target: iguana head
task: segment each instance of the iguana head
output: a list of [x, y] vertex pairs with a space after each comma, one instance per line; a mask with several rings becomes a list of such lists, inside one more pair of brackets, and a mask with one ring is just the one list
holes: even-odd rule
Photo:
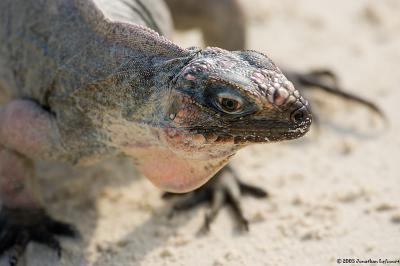
[[179, 74], [174, 81], [173, 86], [174, 93], [169, 112], [170, 126], [190, 136], [200, 134], [215, 144], [226, 142], [238, 145], [257, 142], [266, 142], [295, 139], [304, 135], [308, 130], [311, 123], [311, 114], [307, 102], [268, 57], [255, 51], [247, 51], [229, 52], [219, 48], [207, 48], [198, 54]]
[[168, 105], [165, 109], [163, 131], [159, 134], [169, 151], [160, 157], [161, 151], [157, 152], [156, 162], [162, 166], [144, 170], [145, 174], [157, 185], [163, 189], [178, 192], [191, 190], [205, 183], [215, 172], [219, 170], [238, 149], [252, 143], [262, 143], [294, 139], [303, 136], [309, 129], [312, 120], [310, 110], [307, 102], [268, 57], [255, 51], [244, 51], [230, 52], [217, 48], [206, 48], [195, 55], [171, 81], [168, 97]]

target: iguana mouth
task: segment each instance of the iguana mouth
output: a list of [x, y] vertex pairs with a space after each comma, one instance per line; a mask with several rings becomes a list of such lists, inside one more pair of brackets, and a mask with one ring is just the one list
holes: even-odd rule
[[209, 144], [235, 144], [242, 145], [254, 143], [264, 143], [288, 140], [296, 139], [306, 134], [310, 128], [312, 121], [311, 117], [302, 122], [294, 125], [286, 122], [278, 121], [271, 121], [253, 120], [242, 122], [232, 123], [230, 126], [223, 130], [219, 127], [203, 129], [203, 128], [189, 129], [194, 135], [198, 134], [203, 135]]
[[[312, 120], [311, 118], [299, 124], [294, 126], [284, 127], [272, 127], [265, 130], [262, 125], [255, 129], [251, 131], [245, 131], [245, 134], [241, 135], [236, 135], [234, 138], [234, 144], [257, 143], [261, 143], [291, 140], [299, 138], [305, 135], [309, 131]], [[279, 125], [279, 123], [274, 123], [275, 125]], [[236, 130], [240, 132], [240, 129]]]
[[268, 127], [268, 123], [262, 126], [257, 120], [252, 123], [259, 126], [245, 127], [236, 126], [223, 131], [219, 128], [214, 128], [210, 127], [206, 129], [202, 128], [194, 129], [179, 129], [169, 128], [164, 130], [165, 134], [165, 140], [169, 149], [179, 156], [190, 159], [201, 160], [208, 160], [224, 158], [232, 156], [238, 150], [243, 147], [253, 143], [265, 143], [272, 142], [295, 139], [301, 137], [309, 130], [311, 123], [311, 118], [295, 126], [283, 124], [279, 127]]

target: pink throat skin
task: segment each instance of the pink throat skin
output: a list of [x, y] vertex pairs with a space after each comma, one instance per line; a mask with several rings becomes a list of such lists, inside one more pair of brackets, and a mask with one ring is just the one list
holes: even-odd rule
[[134, 158], [137, 169], [145, 176], [156, 186], [161, 189], [169, 192], [182, 193], [196, 189], [205, 183], [219, 170], [228, 162], [229, 158], [236, 150], [233, 142], [215, 143], [197, 135], [187, 135], [183, 132], [174, 130], [173, 134], [171, 134], [171, 129], [152, 129], [145, 134], [148, 140], [143, 142], [149, 145], [140, 145], [140, 143], [133, 141], [129, 143], [125, 142], [120, 146], [124, 153]]
[[154, 185], [163, 190], [178, 193], [184, 193], [196, 189], [205, 183], [220, 169], [228, 162], [227, 158], [205, 160], [184, 158], [165, 148], [148, 148], [144, 149], [139, 149], [135, 151], [136, 163], [138, 170], [150, 180]]

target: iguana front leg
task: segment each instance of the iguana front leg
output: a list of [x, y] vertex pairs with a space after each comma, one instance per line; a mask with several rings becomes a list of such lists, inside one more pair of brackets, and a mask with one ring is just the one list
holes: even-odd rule
[[[248, 221], [245, 217], [241, 202], [243, 194], [258, 198], [264, 198], [268, 196], [268, 194], [264, 189], [242, 182], [230, 165], [227, 165], [218, 172], [208, 183], [196, 190], [185, 194], [173, 204], [172, 214], [176, 211], [183, 211], [199, 205], [202, 203], [210, 203], [210, 208], [206, 214], [203, 229], [209, 231], [210, 225], [215, 219], [222, 207], [226, 204], [231, 207], [240, 228], [247, 231], [249, 228]], [[166, 193], [162, 196], [165, 198], [171, 198], [180, 194]]]
[[0, 199], [2, 206], [0, 213], [0, 256], [7, 250], [10, 250], [10, 265], [16, 265], [19, 257], [24, 251], [27, 244], [31, 241], [42, 243], [56, 250], [60, 254], [60, 245], [53, 235], [75, 236], [75, 229], [67, 224], [53, 220], [44, 211], [42, 202], [38, 192], [35, 177], [33, 159], [54, 159], [61, 156], [62, 149], [54, 116], [30, 100], [15, 100], [0, 109]]

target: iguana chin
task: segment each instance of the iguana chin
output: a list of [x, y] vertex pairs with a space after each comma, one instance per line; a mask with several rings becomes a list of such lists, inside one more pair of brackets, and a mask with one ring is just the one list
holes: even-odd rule
[[[213, 47], [183, 49], [143, 25], [149, 25], [139, 13], [128, 14], [127, 4], [141, 3], [136, 8], [146, 8], [145, 1], [115, 1], [120, 8], [110, 10], [109, 1], [75, 0], [2, 0], [0, 6], [0, 95], [9, 95], [0, 111], [0, 196], [3, 206], [0, 215], [0, 255], [7, 249], [12, 249], [10, 264], [15, 263], [29, 241], [38, 241], [60, 251], [60, 247], [53, 235], [74, 235], [74, 230], [69, 225], [53, 220], [46, 214], [34, 184], [33, 162], [37, 159], [61, 160], [76, 163], [91, 163], [122, 152], [133, 157], [138, 169], [157, 186], [167, 191], [184, 192], [200, 186], [219, 170], [237, 150], [249, 144], [293, 139], [303, 136], [308, 130], [312, 120], [307, 102], [268, 57], [255, 51], [241, 51], [231, 52]], [[158, 5], [154, 5], [150, 11], [155, 13]], [[131, 18], [127, 24], [126, 17]]]

